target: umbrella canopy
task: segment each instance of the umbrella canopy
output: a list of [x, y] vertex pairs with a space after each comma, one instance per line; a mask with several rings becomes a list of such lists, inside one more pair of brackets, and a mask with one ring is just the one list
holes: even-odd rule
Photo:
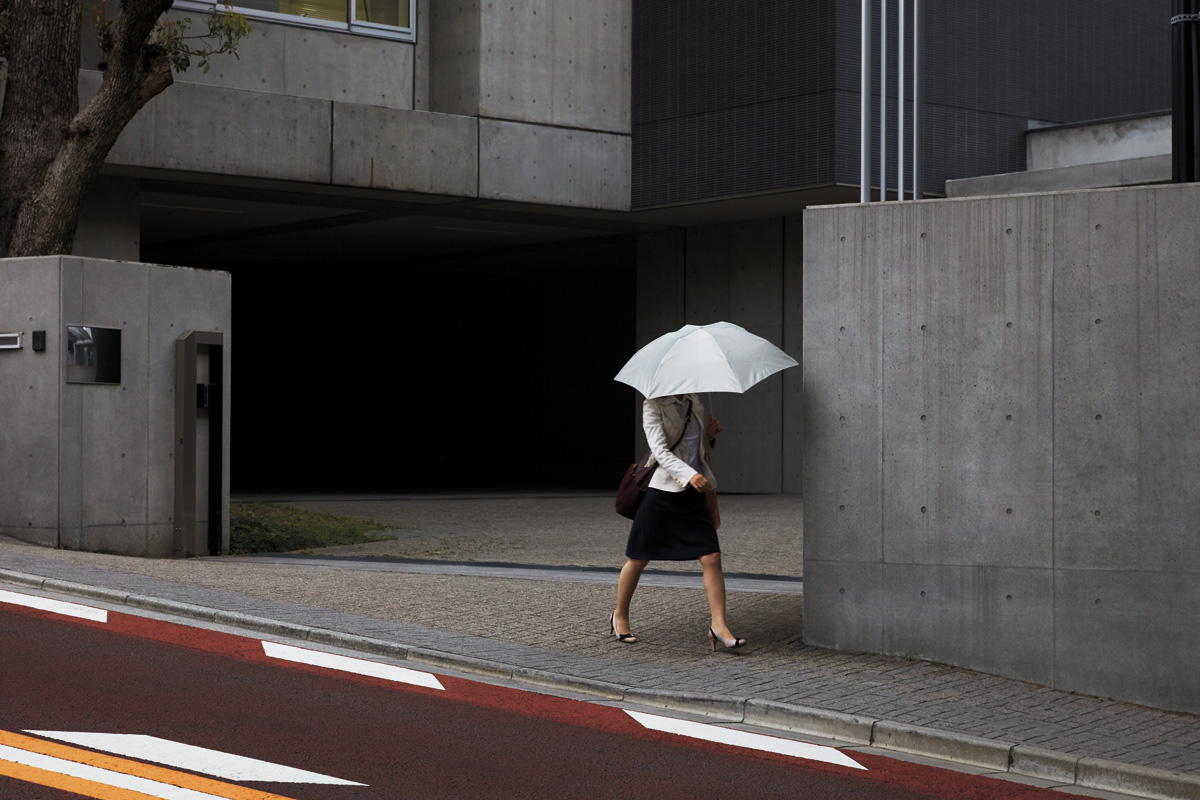
[[718, 322], [703, 326], [686, 325], [677, 331], [659, 337], [638, 351], [615, 376], [615, 380], [631, 385], [648, 398], [696, 392], [742, 392], [774, 373], [797, 364], [795, 360], [766, 340], [732, 323]]

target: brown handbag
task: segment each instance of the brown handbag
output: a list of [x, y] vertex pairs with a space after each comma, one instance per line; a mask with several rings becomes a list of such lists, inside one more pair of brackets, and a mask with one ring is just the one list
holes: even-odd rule
[[[648, 452], [641, 460], [630, 465], [620, 483], [617, 491], [615, 505], [617, 513], [630, 519], [635, 517], [649, 483], [658, 465], [652, 460], [652, 453]], [[669, 449], [673, 451], [682, 440], [691, 418], [691, 401], [689, 401], [682, 431], [679, 438]]]

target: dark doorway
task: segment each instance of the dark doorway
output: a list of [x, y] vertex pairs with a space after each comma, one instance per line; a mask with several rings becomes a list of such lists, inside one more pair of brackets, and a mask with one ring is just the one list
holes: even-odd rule
[[566, 244], [384, 265], [233, 269], [231, 480], [234, 493], [296, 491], [412, 491], [490, 488], [613, 488], [630, 456], [630, 392], [611, 379], [635, 348], [635, 238], [623, 236]]

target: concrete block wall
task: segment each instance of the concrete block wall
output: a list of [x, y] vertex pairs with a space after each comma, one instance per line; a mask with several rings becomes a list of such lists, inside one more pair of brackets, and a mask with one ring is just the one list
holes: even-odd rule
[[[636, 314], [638, 347], [685, 324], [705, 324], [718, 321], [733, 322], [783, 348], [800, 360], [800, 267], [802, 255], [800, 218], [772, 217], [749, 221], [703, 226], [639, 236]], [[712, 461], [721, 492], [771, 493], [800, 492], [803, 394], [800, 370], [793, 368], [770, 378], [743, 394], [719, 393], [702, 397], [725, 426]], [[646, 446], [638, 412], [634, 412], [634, 451], [641, 454]]]
[[[190, 329], [225, 333], [224, 385], [225, 433], [222, 505], [228, 509], [228, 436], [230, 345], [230, 276], [224, 273], [61, 256], [0, 260], [0, 281], [6, 288], [0, 299], [0, 330], [25, 333], [23, 349], [0, 351], [0, 407], [5, 413], [0, 431], [0, 533], [44, 545], [139, 556], [166, 557], [174, 553], [175, 341]], [[120, 385], [66, 383], [66, 326], [82, 324], [122, 330]], [[34, 353], [29, 341], [34, 330], [46, 331], [46, 351]], [[228, 546], [228, 513], [224, 514], [223, 542]]]
[[1196, 547], [1200, 504], [1200, 273], [1197, 269], [1199, 186], [1181, 185], [914, 203], [812, 208], [805, 213], [804, 307], [806, 642], [825, 646], [914, 656], [1015, 677], [1063, 689], [1193, 712], [1200, 710], [1200, 547]]

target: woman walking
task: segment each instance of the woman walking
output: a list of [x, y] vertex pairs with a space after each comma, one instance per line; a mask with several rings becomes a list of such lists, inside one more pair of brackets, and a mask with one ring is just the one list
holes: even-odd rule
[[708, 453], [722, 427], [716, 419], [707, 417], [697, 394], [681, 394], [648, 399], [643, 403], [643, 425], [653, 458], [658, 464], [632, 525], [626, 550], [627, 559], [620, 574], [616, 609], [610, 619], [610, 632], [619, 642], [632, 643], [637, 641], [630, 628], [629, 617], [630, 604], [642, 572], [651, 560], [700, 560], [711, 615], [708, 637], [713, 650], [719, 642], [725, 648], [741, 647], [747, 640], [733, 636], [725, 617], [725, 585], [717, 535], [704, 493], [715, 488], [716, 482], [708, 463]]

